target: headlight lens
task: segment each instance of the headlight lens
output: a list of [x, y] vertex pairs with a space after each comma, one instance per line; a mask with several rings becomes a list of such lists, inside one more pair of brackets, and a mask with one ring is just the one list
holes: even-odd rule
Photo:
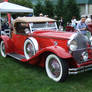
[[78, 48], [77, 41], [73, 40], [70, 41], [69, 39], [68, 43], [69, 49], [72, 51], [74, 51]]
[[82, 55], [83, 60], [86, 61], [88, 60], [88, 53], [87, 52], [83, 52]]
[[90, 39], [91, 47], [92, 45], [92, 36]]

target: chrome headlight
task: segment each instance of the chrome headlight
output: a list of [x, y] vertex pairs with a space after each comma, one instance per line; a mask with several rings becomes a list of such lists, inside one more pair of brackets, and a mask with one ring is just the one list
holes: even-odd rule
[[87, 61], [88, 59], [88, 53], [84, 51], [82, 54], [82, 57], [84, 61]]
[[92, 36], [90, 39], [91, 47], [92, 45]]
[[76, 51], [78, 47], [77, 42], [78, 41], [73, 40], [69, 40], [68, 43], [69, 49], [72, 51]]

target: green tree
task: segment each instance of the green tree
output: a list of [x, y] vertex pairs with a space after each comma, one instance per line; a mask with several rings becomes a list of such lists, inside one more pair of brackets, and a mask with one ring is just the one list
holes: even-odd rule
[[40, 1], [41, 0], [39, 0], [37, 4], [35, 5], [34, 10], [34, 15], [39, 16], [40, 13], [43, 13], [44, 9], [44, 7]]
[[32, 8], [33, 6], [30, 0], [8, 0], [9, 2], [21, 5], [27, 7]]
[[65, 9], [65, 13], [64, 11], [65, 15], [64, 17], [65, 21], [66, 22], [70, 22], [70, 21], [74, 15], [75, 16], [76, 16], [77, 19], [80, 18], [80, 13], [78, 5], [77, 5], [75, 0], [69, 0], [66, 2]]
[[63, 0], [58, 0], [55, 10], [55, 15], [56, 15], [59, 20], [61, 16], [64, 16], [64, 4]]
[[50, 17], [54, 17], [54, 8], [52, 2], [49, 0], [45, 0], [44, 7], [44, 14], [49, 16]]

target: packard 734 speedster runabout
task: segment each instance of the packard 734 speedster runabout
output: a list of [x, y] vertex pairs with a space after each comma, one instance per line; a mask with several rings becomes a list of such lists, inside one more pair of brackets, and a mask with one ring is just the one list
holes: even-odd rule
[[0, 37], [1, 49], [1, 55], [5, 58], [6, 56], [10, 56], [18, 60], [23, 62], [27, 62], [31, 64], [35, 64], [45, 67], [48, 77], [57, 82], [61, 81], [62, 82], [67, 78], [68, 74], [77, 74], [77, 73], [86, 71], [92, 69], [92, 39], [90, 36], [87, 40], [87, 37], [86, 37], [80, 33], [70, 32], [61, 32], [57, 30], [56, 20], [44, 17], [19, 17], [15, 19], [14, 24], [13, 30], [10, 37], [3, 35]]

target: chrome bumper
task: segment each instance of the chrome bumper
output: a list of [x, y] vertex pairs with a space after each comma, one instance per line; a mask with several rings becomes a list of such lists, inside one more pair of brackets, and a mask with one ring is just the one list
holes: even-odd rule
[[86, 72], [87, 71], [92, 70], [92, 63], [91, 65], [83, 66], [79, 68], [70, 68], [69, 70], [69, 74], [77, 74], [82, 72]]

